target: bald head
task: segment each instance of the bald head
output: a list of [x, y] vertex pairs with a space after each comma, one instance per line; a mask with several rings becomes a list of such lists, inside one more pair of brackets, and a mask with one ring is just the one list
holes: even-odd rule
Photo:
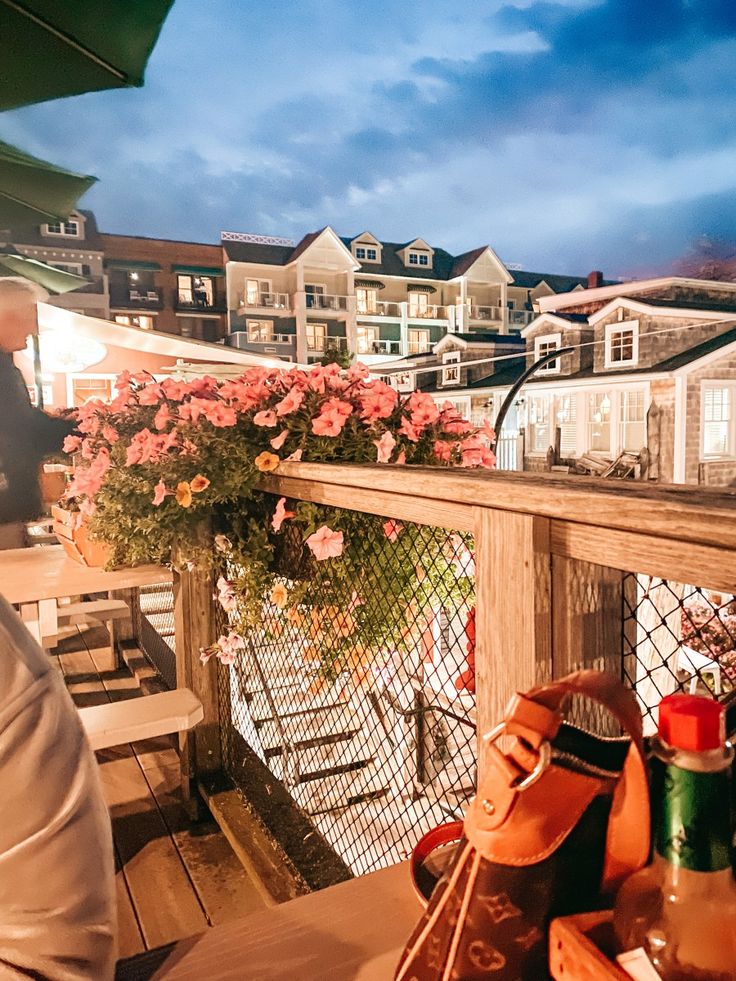
[[45, 290], [25, 279], [13, 277], [0, 278], [0, 350], [10, 353], [25, 349], [28, 337], [38, 331], [37, 304], [49, 298]]

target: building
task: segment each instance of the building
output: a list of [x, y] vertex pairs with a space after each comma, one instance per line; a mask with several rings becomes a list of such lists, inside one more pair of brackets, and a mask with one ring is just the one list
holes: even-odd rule
[[368, 231], [353, 237], [340, 237], [330, 226], [305, 236], [301, 241], [228, 231], [221, 234], [225, 261], [231, 344], [248, 349], [264, 351], [304, 363], [318, 358], [328, 349], [352, 353], [368, 364], [378, 364], [429, 353], [446, 334], [505, 334], [529, 322], [534, 317], [530, 298], [536, 286], [540, 296], [550, 291], [537, 280], [530, 288], [515, 279], [488, 245], [455, 256], [418, 238], [404, 243], [382, 242]]
[[104, 233], [100, 237], [105, 256], [104, 263], [109, 282], [110, 316], [116, 323], [217, 343], [227, 335], [227, 309], [225, 299], [225, 278], [222, 260], [222, 250], [219, 245]]
[[53, 306], [94, 317], [105, 318], [109, 317], [109, 300], [107, 282], [103, 266], [103, 243], [92, 211], [80, 210], [75, 212], [64, 222], [48, 223], [26, 227], [20, 227], [0, 233], [0, 242], [14, 246], [21, 253], [46, 264], [84, 277], [89, 281], [87, 285], [66, 294], [50, 297], [49, 302]]
[[623, 454], [637, 454], [647, 478], [664, 482], [724, 485], [736, 480], [736, 284], [669, 277], [644, 281], [604, 285], [538, 298], [539, 314], [521, 331], [526, 343], [525, 359], [505, 368], [506, 374], [470, 379], [464, 388], [449, 394], [454, 400], [464, 399], [471, 414], [486, 407], [494, 418], [515, 380], [543, 354], [569, 349], [537, 371], [520, 392], [507, 419], [504, 436], [514, 439], [517, 432], [523, 439], [523, 450], [516, 465], [525, 469], [546, 469], [551, 462], [566, 466], [590, 454], [595, 459], [614, 461]]

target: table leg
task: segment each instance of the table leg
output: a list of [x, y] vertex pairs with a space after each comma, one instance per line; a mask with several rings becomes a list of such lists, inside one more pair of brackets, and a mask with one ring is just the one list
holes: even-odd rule
[[26, 627], [37, 642], [37, 643], [42, 644], [40, 628], [38, 603], [20, 604], [20, 615], [22, 620]]
[[57, 647], [59, 628], [58, 623], [58, 608], [56, 599], [52, 599], [39, 600], [38, 605], [39, 626], [42, 646], [47, 649]]

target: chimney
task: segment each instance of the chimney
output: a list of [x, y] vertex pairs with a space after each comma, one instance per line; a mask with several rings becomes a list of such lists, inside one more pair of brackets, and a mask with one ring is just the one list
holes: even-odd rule
[[589, 289], [597, 288], [602, 286], [603, 279], [603, 275], [602, 271], [597, 270], [589, 272], [587, 279]]

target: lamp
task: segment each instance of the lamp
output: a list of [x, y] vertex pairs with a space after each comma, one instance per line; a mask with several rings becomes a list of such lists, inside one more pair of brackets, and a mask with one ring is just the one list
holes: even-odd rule
[[[57, 330], [49, 330], [43, 332], [40, 338], [44, 371], [55, 373], [75, 373], [80, 372], [101, 362], [107, 355], [107, 347], [96, 340], [75, 335], [69, 336]], [[34, 357], [32, 339], [30, 339], [23, 354], [30, 359]]]

